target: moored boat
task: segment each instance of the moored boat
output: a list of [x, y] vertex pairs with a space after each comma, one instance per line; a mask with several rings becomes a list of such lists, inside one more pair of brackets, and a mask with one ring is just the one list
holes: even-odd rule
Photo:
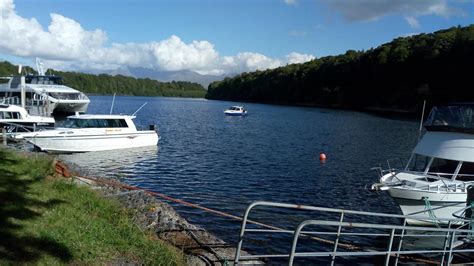
[[157, 145], [159, 138], [155, 129], [145, 130], [137, 130], [133, 120], [136, 116], [124, 115], [81, 115], [77, 114], [72, 116], [68, 116], [63, 126], [52, 130], [46, 130], [23, 135], [23, 138], [42, 151], [54, 153], [61, 153], [84, 152], [111, 150], [143, 147]]
[[33, 131], [37, 128], [46, 127], [54, 127], [55, 123], [55, 119], [52, 117], [35, 116], [29, 115], [25, 109], [19, 106], [13, 105], [4, 104], [0, 104], [0, 126], [6, 129], [8, 134], [13, 134], [19, 132], [26, 132]]
[[4, 84], [0, 84], [0, 99], [7, 103], [11, 104], [20, 105], [22, 86], [22, 78], [24, 78], [25, 108], [30, 114], [50, 116], [54, 113], [74, 114], [76, 112], [85, 113], [90, 102], [89, 98], [83, 93], [70, 87], [64, 85], [62, 77], [54, 75], [46, 75], [41, 61], [37, 58], [37, 74], [28, 74], [24, 77], [20, 76], [2, 77], [8, 81]]
[[457, 212], [466, 206], [467, 190], [474, 185], [474, 104], [453, 104], [442, 106], [434, 107], [425, 123], [426, 133], [416, 146], [407, 165], [404, 169], [396, 169], [390, 168], [385, 170], [380, 169], [380, 183], [374, 184], [373, 188], [387, 190], [390, 196], [395, 199], [404, 215], [423, 215], [427, 217], [426, 223], [440, 223], [439, 218], [453, 218], [453, 213]]

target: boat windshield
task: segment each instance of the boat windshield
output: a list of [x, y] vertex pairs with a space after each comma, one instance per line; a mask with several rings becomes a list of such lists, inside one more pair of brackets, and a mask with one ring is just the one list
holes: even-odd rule
[[429, 157], [417, 154], [414, 154], [414, 155], [409, 163], [407, 168], [409, 171], [422, 172], [425, 170], [430, 160], [430, 158]]
[[62, 100], [82, 100], [83, 98], [81, 93], [63, 93], [51, 92], [47, 94], [54, 98]]
[[128, 126], [125, 120], [126, 119], [81, 119], [69, 118], [64, 122], [63, 127], [70, 128], [128, 128]]
[[44, 76], [30, 75], [25, 77], [25, 83], [28, 84], [37, 84], [56, 85], [61, 85], [63, 84], [62, 79], [62, 77], [56, 76]]
[[[418, 154], [415, 154], [412, 158], [408, 165], [407, 170], [417, 172], [423, 172], [430, 176], [435, 177], [441, 177], [451, 179], [455, 176], [457, 170], [458, 171], [455, 179], [465, 181], [474, 181], [474, 162], [460, 162], [458, 161], [439, 158], [433, 158]], [[435, 181], [436, 179], [431, 180]]]
[[461, 104], [457, 105], [442, 106], [434, 107], [425, 123], [426, 129], [430, 131], [449, 131], [470, 133], [474, 133], [474, 105]]

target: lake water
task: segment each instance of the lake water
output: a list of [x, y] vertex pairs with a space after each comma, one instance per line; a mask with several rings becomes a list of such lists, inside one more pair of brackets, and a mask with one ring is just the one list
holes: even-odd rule
[[[134, 97], [115, 97], [114, 113], [131, 114], [144, 103], [148, 103], [138, 114], [136, 124], [144, 126], [156, 123], [161, 138], [157, 148], [67, 155], [61, 157], [87, 167], [89, 176], [99, 175], [117, 178], [129, 184], [138, 186], [203, 206], [241, 216], [249, 202], [260, 200], [379, 212], [400, 213], [394, 202], [387, 194], [376, 195], [368, 193], [365, 186], [376, 181], [378, 176], [369, 169], [394, 158], [408, 159], [416, 140], [418, 125], [416, 121], [387, 118], [359, 112], [316, 108], [294, 107], [246, 103], [245, 107], [249, 112], [248, 117], [227, 117], [222, 112], [228, 107], [239, 103], [198, 99]], [[204, 227], [232, 245], [236, 244], [240, 226], [240, 222], [206, 213], [199, 210], [170, 203], [180, 214], [190, 222]], [[88, 113], [109, 113], [112, 97], [92, 96]], [[262, 219], [274, 224], [285, 224], [309, 215], [297, 216], [278, 212], [279, 217], [270, 215]], [[289, 247], [276, 246], [271, 243], [254, 241], [246, 249], [262, 251], [288, 250]], [[327, 155], [327, 162], [321, 165], [319, 158], [321, 151]]]

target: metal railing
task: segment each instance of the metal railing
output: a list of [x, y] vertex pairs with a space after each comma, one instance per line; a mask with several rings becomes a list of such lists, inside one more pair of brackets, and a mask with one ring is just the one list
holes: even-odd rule
[[[449, 265], [454, 253], [474, 253], [474, 249], [459, 248], [464, 242], [454, 240], [461, 239], [470, 240], [473, 232], [470, 228], [471, 219], [459, 218], [447, 219], [437, 218], [438, 222], [443, 220], [447, 227], [427, 227], [409, 226], [407, 222], [415, 220], [427, 222], [427, 216], [406, 215], [400, 215], [329, 208], [281, 203], [259, 201], [250, 204], [247, 208], [243, 217], [240, 233], [235, 255], [235, 264], [247, 260], [280, 258], [288, 258], [288, 264], [293, 265], [295, 258], [304, 258], [325, 257], [330, 259], [333, 266], [337, 257], [385, 256], [385, 265], [389, 264], [392, 257], [397, 265], [400, 259], [413, 260], [424, 263], [422, 255], [438, 254], [435, 258], [431, 257], [430, 260], [442, 265]], [[256, 206], [270, 208], [270, 210], [283, 209], [312, 211], [311, 216], [315, 218], [301, 221], [294, 231], [249, 220], [249, 215]], [[260, 233], [266, 238], [270, 238], [274, 234], [286, 234], [293, 237], [292, 248], [288, 249], [288, 253], [247, 255], [242, 255], [241, 252], [246, 233]], [[404, 241], [427, 237], [439, 240], [442, 247], [433, 249], [408, 247], [403, 245]], [[365, 247], [355, 243], [361, 243], [372, 237], [386, 237], [386, 248], [378, 249]], [[304, 245], [305, 250], [310, 248], [314, 250], [322, 245], [329, 251], [307, 252], [297, 252], [298, 243], [301, 238], [316, 240], [320, 245]], [[392, 218], [401, 219], [401, 224], [366, 223], [356, 221], [364, 218], [372, 221], [376, 217]], [[337, 214], [339, 218], [329, 221], [320, 218], [328, 217], [328, 213]], [[247, 228], [248, 224], [258, 225], [260, 228]], [[313, 230], [302, 230], [309, 226]], [[356, 238], [365, 240], [354, 242]]]

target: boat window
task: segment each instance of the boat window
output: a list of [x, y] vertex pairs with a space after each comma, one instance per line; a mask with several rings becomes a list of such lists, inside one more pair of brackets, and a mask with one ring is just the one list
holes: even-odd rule
[[0, 119], [4, 119], [4, 112], [0, 112]]
[[64, 123], [63, 126], [67, 128], [119, 128], [128, 127], [127, 123], [126, 123], [125, 119], [81, 119], [69, 118], [71, 119], [67, 119]]
[[426, 168], [428, 163], [429, 163], [430, 159], [429, 157], [423, 155], [415, 154], [411, 161], [410, 162], [408, 168], [411, 171], [423, 172]]
[[425, 127], [429, 130], [451, 131], [470, 132], [474, 132], [474, 106], [465, 104], [466, 105], [460, 104], [459, 105], [439, 106], [432, 109], [428, 118], [425, 123]]
[[474, 181], [474, 163], [472, 162], [463, 162], [462, 166], [460, 170], [456, 179], [458, 180], [465, 181]]
[[430, 174], [434, 175], [438, 175], [442, 177], [449, 178], [451, 178], [455, 171], [459, 163], [459, 161], [447, 160], [448, 159], [435, 158], [430, 166], [429, 171]]
[[20, 113], [18, 112], [12, 112], [12, 118], [15, 119], [20, 119]]
[[10, 112], [2, 112], [3, 116], [2, 118], [5, 119], [12, 119], [12, 113]]
[[57, 99], [66, 100], [76, 100], [80, 99], [80, 93], [60, 93], [50, 92], [49, 95], [50, 96]]
[[108, 123], [108, 127], [128, 127], [128, 126], [125, 120], [123, 119], [108, 119], [107, 122]]
[[18, 76], [14, 76], [16, 77], [13, 77], [11, 82], [10, 84], [10, 88], [18, 88], [21, 82], [21, 78]]

